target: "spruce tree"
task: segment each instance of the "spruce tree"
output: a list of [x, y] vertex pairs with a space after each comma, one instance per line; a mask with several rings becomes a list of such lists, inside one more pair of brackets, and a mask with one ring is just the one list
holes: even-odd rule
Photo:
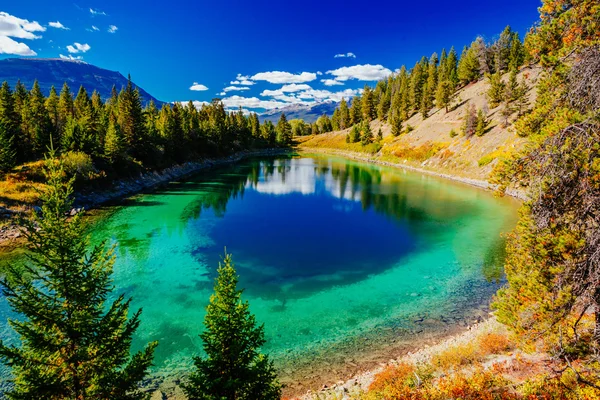
[[362, 96], [362, 102], [361, 106], [362, 112], [362, 116], [363, 120], [368, 122], [373, 120], [376, 115], [376, 110], [374, 104], [373, 92], [371, 88], [367, 85], [365, 85]]
[[363, 121], [361, 129], [361, 135], [360, 139], [363, 146], [371, 143], [373, 139], [373, 134], [368, 121]]
[[498, 106], [502, 102], [505, 97], [506, 84], [502, 80], [502, 73], [498, 72], [487, 76], [488, 78], [489, 87], [487, 93], [486, 93], [491, 107], [494, 108]]
[[0, 129], [2, 152], [0, 163], [2, 163], [2, 169], [6, 170], [13, 167], [17, 161], [24, 161], [24, 157], [17, 152], [17, 147], [15, 142], [19, 135], [19, 123], [20, 119], [14, 108], [14, 101], [12, 92], [6, 80], [0, 89]]
[[477, 115], [476, 123], [475, 128], [475, 135], [479, 137], [483, 136], [486, 132], [487, 128], [487, 124], [488, 124], [486, 115], [485, 114], [482, 109], [479, 109]]
[[265, 342], [263, 325], [258, 325], [254, 315], [250, 313], [248, 302], [241, 299], [242, 291], [237, 288], [238, 278], [231, 256], [226, 254], [222, 264], [219, 264], [218, 275], [204, 321], [205, 331], [200, 335], [207, 358], [198, 357], [194, 358], [195, 370], [190, 376], [188, 383], [183, 385], [184, 392], [190, 400], [274, 400], [281, 398], [281, 386], [277, 380], [272, 361], [259, 351]]
[[402, 132], [402, 127], [403, 129], [402, 123], [403, 121], [398, 112], [394, 112], [396, 113], [393, 113], [390, 119], [391, 130], [391, 134], [396, 137], [397, 136], [399, 136]]
[[63, 167], [56, 159], [50, 157], [46, 163], [47, 190], [41, 194], [42, 207], [40, 215], [34, 213], [30, 220], [25, 222], [23, 232], [28, 242], [30, 262], [21, 269], [10, 266], [7, 270], [7, 275], [0, 284], [11, 308], [21, 316], [8, 321], [20, 337], [20, 346], [10, 346], [0, 341], [0, 358], [12, 369], [14, 388], [6, 395], [11, 399], [142, 399], [148, 397], [138, 390], [138, 384], [145, 376], [151, 364], [156, 343], [150, 344], [142, 351], [130, 356], [130, 347], [133, 334], [139, 326], [141, 309], [128, 319], [130, 301], [121, 296], [111, 303], [106, 300], [112, 290], [111, 275], [114, 262], [113, 250], [106, 252], [103, 244], [87, 252], [88, 242], [80, 213], [71, 218], [66, 217], [72, 206], [73, 179], [65, 183]]
[[343, 130], [349, 127], [350, 125], [350, 114], [348, 106], [346, 101], [343, 97], [342, 99], [339, 106], [339, 119], [340, 129]]
[[58, 129], [57, 132], [59, 136], [61, 136], [65, 126], [68, 119], [74, 115], [74, 103], [73, 96], [67, 83], [65, 82], [60, 93], [58, 108], [58, 112], [59, 116], [57, 125]]
[[291, 144], [292, 138], [291, 126], [288, 121], [284, 113], [282, 113], [277, 124], [276, 130], [277, 134], [277, 142], [282, 145], [287, 145]]
[[28, 105], [27, 112], [24, 114], [28, 120], [28, 135], [31, 142], [34, 156], [41, 157], [50, 144], [50, 138], [53, 132], [49, 114], [45, 104], [46, 101], [37, 80], [36, 80], [28, 97]]
[[453, 92], [451, 87], [452, 85], [450, 80], [440, 80], [436, 92], [436, 104], [439, 109], [444, 108], [446, 113], [448, 113], [448, 109], [450, 102], [451, 97]]
[[11, 170], [15, 166], [16, 162], [16, 151], [14, 143], [15, 138], [9, 126], [6, 126], [0, 118], [0, 172], [5, 172]]

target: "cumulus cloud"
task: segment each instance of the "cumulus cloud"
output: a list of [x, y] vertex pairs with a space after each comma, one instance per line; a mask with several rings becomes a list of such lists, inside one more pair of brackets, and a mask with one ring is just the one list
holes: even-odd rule
[[239, 85], [250, 86], [255, 84], [255, 82], [251, 81], [249, 76], [244, 76], [240, 74], [238, 74], [236, 78], [236, 80], [230, 82], [231, 85]]
[[344, 83], [334, 79], [322, 79], [321, 82], [326, 86], [344, 85]]
[[222, 99], [223, 104], [228, 108], [237, 108], [241, 107], [246, 108], [257, 108], [269, 110], [284, 107], [289, 104], [288, 103], [272, 100], [266, 100], [260, 99], [256, 97], [245, 97], [234, 95], [235, 96], [226, 97]]
[[269, 72], [262, 72], [254, 75], [249, 79], [256, 81], [266, 81], [270, 83], [278, 84], [297, 83], [303, 83], [313, 81], [317, 79], [317, 74], [315, 73], [303, 72], [299, 74], [293, 74], [288, 72], [278, 71], [271, 71]]
[[192, 86], [188, 89], [194, 91], [204, 91], [208, 90], [208, 87], [204, 85], [197, 83], [199, 82], [194, 82]]
[[331, 101], [339, 102], [343, 99], [348, 99], [362, 93], [363, 89], [347, 89], [342, 91], [334, 92], [327, 90], [320, 90], [312, 89], [298, 93], [297, 98], [304, 100], [313, 100], [318, 102]]
[[69, 45], [66, 47], [69, 53], [75, 54], [80, 53], [84, 53], [90, 50], [91, 46], [88, 44], [83, 44], [75, 42], [74, 45]]
[[75, 57], [71, 55], [70, 54], [65, 56], [66, 55], [61, 54], [58, 56], [62, 59], [67, 60], [82, 60], [82, 56], [77, 56]]
[[104, 12], [99, 10], [97, 10], [90, 8], [89, 11], [92, 15], [98, 15], [105, 16], [108, 15]]
[[97, 27], [98, 26], [92, 25], [91, 28], [86, 29], [86, 30], [92, 32], [101, 30]]
[[357, 65], [349, 67], [344, 67], [333, 70], [327, 71], [327, 73], [335, 76], [335, 80], [342, 81], [353, 80], [351, 79], [366, 81], [375, 81], [383, 79], [390, 75], [392, 71], [380, 65], [364, 64], [366, 65]]
[[312, 89], [310, 85], [304, 84], [297, 84], [293, 84], [283, 85], [280, 89], [274, 90], [264, 90], [261, 94], [261, 96], [270, 96], [268, 97], [280, 96], [286, 93], [292, 93]]
[[335, 54], [334, 58], [356, 58], [356, 55], [354, 53], [350, 52], [346, 53]]
[[54, 22], [49, 22], [49, 26], [54, 28], [66, 30], [70, 30], [70, 29], [66, 27], [61, 23], [58, 21]]
[[10, 54], [26, 56], [34, 56], [38, 54], [27, 46], [27, 44], [15, 41], [13, 38], [18, 39], [23, 39], [32, 40], [42, 38], [35, 32], [43, 32], [47, 29], [43, 27], [36, 21], [31, 21], [13, 16], [5, 12], [0, 12], [0, 54]]
[[107, 31], [110, 33], [115, 33], [118, 29], [118, 27], [114, 25], [110, 25]]
[[[228, 93], [226, 92], [237, 91], [242, 91], [251, 90], [249, 89], [251, 88], [242, 86], [243, 87], [235, 86], [231, 86], [224, 88], [222, 93]], [[222, 95], [224, 94], [220, 94]]]

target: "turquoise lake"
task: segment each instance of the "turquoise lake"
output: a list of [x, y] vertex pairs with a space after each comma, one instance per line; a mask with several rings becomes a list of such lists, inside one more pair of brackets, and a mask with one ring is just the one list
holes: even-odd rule
[[[118, 246], [114, 277], [115, 291], [133, 297], [132, 308], [143, 308], [142, 323], [133, 342], [136, 349], [150, 341], [159, 340], [155, 361], [157, 373], [172, 374], [189, 368], [192, 356], [202, 353], [199, 335], [218, 264], [225, 251], [232, 253], [251, 310], [265, 327], [267, 344], [264, 348], [284, 371], [307, 360], [322, 359], [335, 350], [341, 359], [357, 359], [353, 352], [367, 352], [395, 341], [403, 334], [407, 341], [486, 313], [490, 298], [503, 282], [504, 241], [500, 233], [509, 231], [516, 224], [518, 201], [495, 198], [490, 192], [422, 174], [318, 155], [303, 155], [249, 159], [232, 166], [220, 167], [168, 185], [150, 194], [138, 195], [109, 210], [91, 229], [91, 241], [98, 244], [103, 238]], [[5, 300], [0, 303], [3, 322], [8, 314]]]

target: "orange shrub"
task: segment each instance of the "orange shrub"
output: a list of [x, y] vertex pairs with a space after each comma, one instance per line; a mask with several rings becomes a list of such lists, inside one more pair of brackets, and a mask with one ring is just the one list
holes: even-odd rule
[[510, 350], [512, 346], [507, 336], [495, 333], [486, 333], [479, 337], [478, 342], [482, 355], [497, 354]]

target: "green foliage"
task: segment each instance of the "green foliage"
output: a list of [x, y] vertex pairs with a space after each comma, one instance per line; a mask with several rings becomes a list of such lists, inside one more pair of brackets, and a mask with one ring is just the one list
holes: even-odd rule
[[452, 138], [456, 138], [454, 137], [458, 136], [458, 134], [455, 129], [451, 129], [450, 133], [449, 131], [449, 136]]
[[206, 330], [200, 335], [207, 358], [196, 357], [194, 361], [196, 369], [189, 377], [189, 382], [183, 385], [184, 391], [190, 400], [207, 400], [238, 399], [243, 400], [266, 399], [281, 399], [281, 386], [277, 380], [273, 364], [266, 355], [260, 353], [260, 349], [265, 343], [263, 326], [257, 324], [255, 317], [249, 312], [249, 304], [241, 299], [242, 290], [237, 289], [238, 277], [231, 256], [226, 254], [223, 263], [219, 265], [218, 274], [204, 321]]
[[498, 106], [505, 98], [506, 84], [502, 80], [502, 75], [499, 71], [495, 73], [487, 76], [488, 80], [489, 88], [486, 94], [491, 107], [494, 108]]
[[482, 109], [478, 109], [475, 130], [475, 135], [479, 137], [483, 136], [486, 133], [488, 124], [487, 117], [483, 111]]
[[476, 133], [477, 123], [477, 114], [475, 106], [472, 102], [466, 106], [464, 117], [463, 115], [462, 133], [467, 137], [470, 137]]
[[368, 121], [363, 121], [365, 122], [361, 123], [360, 130], [360, 139], [361, 143], [363, 146], [367, 145], [371, 143], [373, 139], [373, 134]]
[[360, 129], [359, 124], [352, 126], [351, 130], [350, 131], [346, 136], [346, 142], [349, 143], [355, 143], [360, 141], [361, 139], [361, 133]]
[[7, 396], [12, 399], [142, 399], [147, 396], [138, 390], [138, 385], [145, 376], [151, 364], [156, 343], [151, 343], [144, 350], [130, 356], [131, 337], [139, 325], [140, 310], [128, 319], [130, 301], [121, 296], [111, 303], [106, 301], [112, 289], [111, 276], [114, 260], [113, 251], [104, 251], [104, 244], [87, 253], [88, 243], [80, 213], [69, 219], [67, 215], [71, 208], [72, 181], [64, 182], [63, 164], [50, 157], [46, 164], [48, 189], [41, 196], [42, 202], [41, 215], [33, 214], [32, 219], [25, 222], [24, 234], [28, 241], [31, 262], [22, 268], [8, 267], [6, 278], [0, 283], [9, 304], [20, 316], [8, 322], [20, 337], [20, 346], [10, 346], [0, 342], [0, 357], [13, 370], [14, 386]]
[[284, 113], [282, 113], [276, 127], [277, 139], [277, 143], [281, 145], [290, 145], [292, 138], [292, 134], [291, 125], [287, 121], [287, 119]]

